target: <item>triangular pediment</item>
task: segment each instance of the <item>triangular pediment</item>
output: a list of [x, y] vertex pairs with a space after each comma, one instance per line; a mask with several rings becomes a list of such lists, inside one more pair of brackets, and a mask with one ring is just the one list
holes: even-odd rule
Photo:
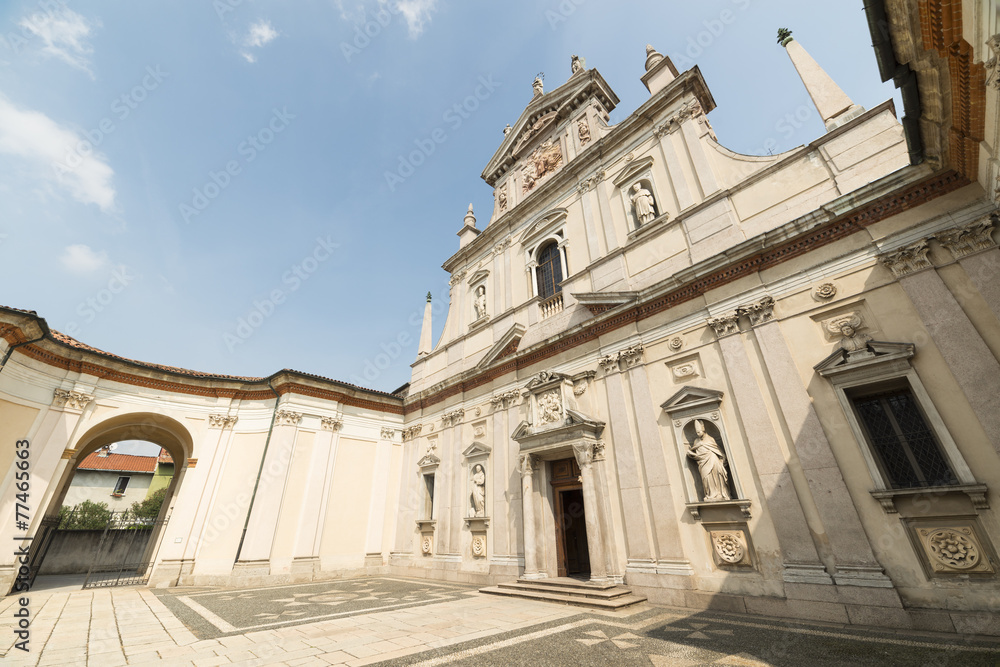
[[468, 458], [484, 455], [489, 455], [492, 451], [489, 445], [477, 441], [473, 443], [463, 451], [463, 457]]
[[624, 292], [598, 292], [576, 293], [572, 294], [573, 298], [581, 305], [589, 309], [592, 313], [596, 314], [637, 300], [637, 292], [631, 291]]
[[520, 324], [515, 323], [487, 352], [480, 362], [476, 366], [477, 370], [487, 367], [497, 359], [507, 356], [516, 352], [518, 344], [526, 331], [526, 327]]
[[440, 458], [433, 454], [428, 453], [417, 462], [418, 467], [423, 468], [435, 467], [439, 465], [441, 461]]
[[677, 392], [661, 405], [661, 408], [669, 414], [675, 411], [692, 408], [698, 408], [718, 405], [721, 401], [724, 393], [721, 391], [692, 386], [685, 386]]
[[915, 352], [915, 346], [910, 343], [900, 343], [877, 341], [869, 341], [867, 347], [871, 354], [866, 355], [857, 355], [852, 359], [846, 350], [839, 348], [813, 368], [822, 376], [878, 363], [882, 363], [899, 359], [907, 359], [913, 356]]
[[477, 271], [471, 276], [467, 282], [470, 285], [474, 285], [484, 279], [488, 277], [489, 271], [485, 269], [482, 269]]
[[537, 140], [565, 121], [578, 110], [586, 106], [591, 99], [596, 98], [609, 114], [620, 100], [596, 69], [590, 69], [573, 75], [566, 83], [549, 92], [533, 97], [507, 135], [482, 173], [482, 178], [493, 187], [501, 175], [511, 168], [522, 154], [534, 146]]

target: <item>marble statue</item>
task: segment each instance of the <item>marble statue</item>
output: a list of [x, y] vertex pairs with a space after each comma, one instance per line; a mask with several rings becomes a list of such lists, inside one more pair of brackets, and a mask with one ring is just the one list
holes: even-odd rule
[[642, 187], [641, 183], [635, 183], [632, 187], [632, 192], [631, 199], [635, 208], [636, 217], [640, 225], [645, 224], [651, 221], [656, 217], [655, 208], [655, 202], [652, 193], [648, 190]]
[[479, 285], [476, 290], [474, 304], [474, 312], [476, 320], [479, 320], [487, 315], [486, 292], [485, 285]]
[[703, 501], [711, 502], [730, 499], [725, 456], [719, 444], [705, 430], [704, 423], [700, 420], [694, 420], [696, 437], [692, 443], [687, 443], [688, 448], [687, 456], [696, 461], [702, 481]]
[[503, 133], [505, 137], [510, 133], [512, 129], [510, 125], [508, 124], [503, 128]]
[[559, 390], [555, 389], [544, 393], [538, 396], [537, 402], [539, 411], [539, 420], [542, 424], [559, 421], [562, 417], [562, 407]]
[[571, 59], [571, 71], [573, 75], [579, 72], [584, 70], [586, 62], [585, 59], [581, 58], [574, 54]]
[[475, 517], [485, 517], [485, 485], [486, 483], [485, 470], [482, 464], [475, 464], [472, 469], [472, 488], [470, 496], [470, 516]]
[[543, 80], [541, 76], [537, 76], [534, 80], [532, 85], [534, 96], [543, 95]]

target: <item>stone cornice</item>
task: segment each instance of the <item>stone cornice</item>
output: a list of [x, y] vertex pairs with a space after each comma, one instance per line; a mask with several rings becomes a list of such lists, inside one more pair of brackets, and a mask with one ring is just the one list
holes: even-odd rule
[[527, 368], [579, 345], [596, 341], [607, 332], [655, 315], [700, 296], [710, 290], [774, 266], [863, 230], [867, 227], [954, 191], [968, 184], [968, 180], [952, 171], [939, 172], [914, 181], [914, 177], [927, 173], [922, 167], [911, 167], [899, 171], [825, 205], [816, 211], [774, 230], [769, 231], [681, 271], [655, 286], [638, 294], [637, 301], [614, 308], [556, 336], [497, 360], [493, 364], [457, 375], [424, 391], [409, 395], [405, 400], [405, 411], [420, 410], [488, 383], [509, 373]]

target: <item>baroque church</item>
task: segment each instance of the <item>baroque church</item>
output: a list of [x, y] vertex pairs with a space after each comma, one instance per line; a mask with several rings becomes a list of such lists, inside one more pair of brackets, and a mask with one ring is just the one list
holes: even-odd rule
[[[0, 307], [0, 491], [3, 533], [30, 546], [31, 565], [0, 553], [0, 579], [7, 590], [36, 571], [58, 526], [58, 515], [77, 464], [100, 447], [129, 438], [157, 443], [169, 453], [177, 470], [141, 560], [142, 580], [150, 586], [271, 584], [384, 573], [478, 584], [485, 592], [568, 601], [581, 595], [608, 609], [638, 601], [880, 626], [998, 634], [1000, 499], [1000, 255], [997, 243], [1000, 19], [970, 1], [894, 0], [866, 4], [879, 73], [902, 91], [902, 110], [890, 100], [868, 110], [855, 104], [787, 29], [777, 36], [826, 127], [810, 144], [773, 156], [741, 155], [724, 147], [709, 121], [716, 102], [697, 65], [683, 72], [651, 46], [637, 49], [636, 70], [650, 97], [617, 125], [608, 121], [619, 99], [600, 73], [573, 55], [565, 82], [549, 90], [536, 79], [531, 99], [481, 173], [495, 200], [484, 225], [470, 207], [459, 230], [458, 250], [444, 262], [452, 286], [443, 334], [432, 341], [430, 296], [410, 383], [391, 394], [288, 369], [263, 378], [216, 375], [121, 358], [54, 331], [35, 312]], [[29, 442], [33, 515], [28, 529], [14, 534], [17, 441]]]

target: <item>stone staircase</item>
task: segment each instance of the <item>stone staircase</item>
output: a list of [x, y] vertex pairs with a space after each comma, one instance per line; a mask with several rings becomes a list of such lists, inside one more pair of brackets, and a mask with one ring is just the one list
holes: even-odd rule
[[586, 582], [571, 578], [561, 577], [533, 580], [519, 579], [513, 582], [501, 583], [496, 586], [479, 589], [483, 593], [546, 601], [605, 610], [619, 610], [643, 602], [647, 598], [632, 594], [631, 589], [612, 583], [603, 584]]

